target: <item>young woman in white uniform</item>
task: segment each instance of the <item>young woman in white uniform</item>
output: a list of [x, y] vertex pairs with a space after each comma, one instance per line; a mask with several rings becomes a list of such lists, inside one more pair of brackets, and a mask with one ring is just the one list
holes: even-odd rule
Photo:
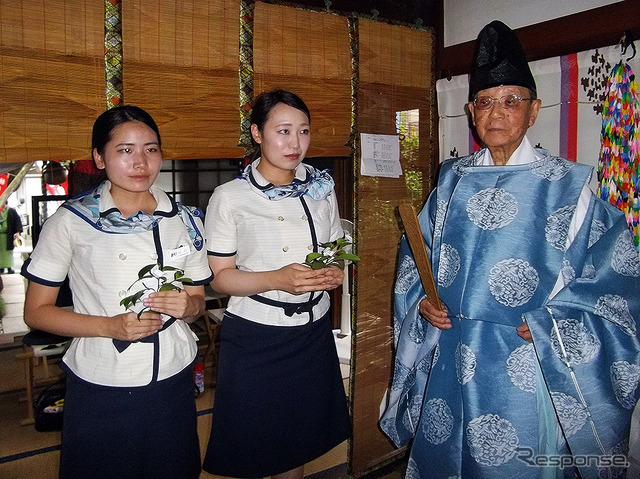
[[314, 271], [303, 264], [308, 253], [319, 250], [319, 244], [339, 238], [343, 235], [331, 176], [302, 163], [310, 143], [310, 113], [303, 101], [291, 92], [276, 90], [258, 96], [253, 109], [251, 130], [253, 138], [260, 146], [261, 157], [249, 165], [240, 177], [216, 188], [208, 204], [205, 225], [209, 262], [214, 273], [213, 289], [231, 295], [222, 325], [219, 360], [212, 429], [203, 468], [212, 474], [236, 477], [275, 477], [302, 478], [304, 464], [323, 454], [349, 437], [350, 422], [329, 313], [330, 300], [327, 291], [342, 285], [343, 271], [335, 266]]
[[[33, 253], [23, 266], [22, 273], [29, 281], [25, 304], [25, 320], [30, 327], [74, 338], [62, 361], [67, 374], [60, 470], [60, 478], [161, 478], [174, 479], [197, 478], [201, 470], [194, 396], [193, 364], [197, 351], [195, 336], [188, 325], [204, 313], [204, 285], [211, 280], [202, 233], [203, 227], [196, 210], [176, 203], [159, 188], [153, 186], [162, 165], [161, 142], [157, 126], [149, 114], [134, 105], [111, 108], [98, 117], [93, 127], [92, 154], [98, 168], [106, 170], [107, 179], [93, 191], [65, 203], [46, 222]], [[179, 268], [194, 282], [180, 290], [153, 293], [143, 302], [152, 312], [145, 312], [138, 318], [135, 312], [127, 312], [120, 303], [142, 268], [150, 264]], [[55, 306], [59, 289], [68, 274], [73, 297], [73, 312]]]

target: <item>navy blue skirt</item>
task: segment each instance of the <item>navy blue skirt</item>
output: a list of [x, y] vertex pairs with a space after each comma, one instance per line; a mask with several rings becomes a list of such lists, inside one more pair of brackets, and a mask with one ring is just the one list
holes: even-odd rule
[[188, 367], [175, 376], [143, 387], [105, 387], [86, 382], [69, 373], [67, 377], [67, 389], [65, 398], [60, 469], [60, 479], [116, 479], [197, 479], [200, 474], [200, 452], [197, 431], [197, 414], [194, 396], [194, 380], [192, 367]]
[[345, 392], [331, 326], [328, 316], [307, 325], [288, 327], [272, 326], [255, 323], [227, 313], [221, 327], [219, 364], [214, 403], [212, 428], [203, 467], [205, 471], [217, 475], [248, 478], [270, 476], [296, 468], [322, 455], [348, 438], [351, 431]]

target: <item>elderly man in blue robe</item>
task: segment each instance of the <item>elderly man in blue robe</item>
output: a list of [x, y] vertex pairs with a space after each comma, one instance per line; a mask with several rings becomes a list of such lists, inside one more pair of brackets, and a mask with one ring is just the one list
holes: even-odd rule
[[535, 122], [541, 103], [536, 97], [536, 86], [517, 36], [504, 24], [495, 20], [480, 31], [470, 86], [469, 112], [484, 148], [471, 155], [442, 163], [437, 185], [418, 217], [444, 311], [437, 310], [425, 296], [409, 246], [403, 238], [398, 259], [394, 312], [395, 366], [387, 406], [379, 425], [398, 447], [411, 441], [407, 478], [494, 478], [623, 477], [626, 469], [631, 415], [640, 393], [640, 344], [636, 322], [640, 319], [640, 262], [623, 213], [593, 195], [588, 186], [592, 168], [561, 159], [531, 145], [525, 134]]

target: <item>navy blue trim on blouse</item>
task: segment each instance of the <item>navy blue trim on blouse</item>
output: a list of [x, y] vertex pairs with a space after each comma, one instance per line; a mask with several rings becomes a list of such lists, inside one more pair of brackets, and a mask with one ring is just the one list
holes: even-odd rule
[[65, 202], [61, 207], [66, 209], [74, 214], [83, 220], [95, 229], [101, 232], [108, 234], [123, 234], [115, 231], [105, 231], [100, 227], [90, 218], [76, 210], [77, 209], [67, 207]]
[[303, 196], [300, 196], [299, 198], [302, 204], [308, 222], [314, 250], [314, 252], [318, 252], [318, 242], [315, 227], [311, 213], [305, 200]]
[[[293, 302], [284, 302], [275, 300], [256, 294], [248, 297], [256, 301], [270, 306], [283, 308], [285, 316], [291, 317], [295, 314], [300, 314], [308, 312], [310, 316], [309, 322], [313, 322], [313, 308], [319, 303], [323, 296], [321, 294], [314, 298], [311, 296], [309, 300], [305, 302], [301, 302], [297, 303]], [[320, 292], [324, 294], [324, 291]]]
[[[95, 229], [104, 233], [111, 234], [123, 234], [122, 232], [112, 231], [106, 231], [99, 227], [94, 220], [81, 213], [75, 209], [68, 206], [67, 201], [60, 206], [75, 214], [89, 224]], [[154, 211], [153, 216], [172, 217], [178, 214], [178, 207], [176, 202], [170, 195], [166, 195], [171, 205], [171, 210], [167, 212], [161, 211]], [[100, 213], [99, 219], [105, 218], [109, 214], [113, 212], [121, 213], [118, 208], [114, 207]], [[73, 199], [85, 196], [81, 194]]]
[[224, 257], [229, 257], [233, 256], [237, 254], [237, 251], [235, 251], [231, 253], [224, 253], [207, 250], [207, 255], [211, 256]]
[[157, 262], [160, 267], [164, 267], [164, 256], [162, 251], [162, 247], [159, 228], [159, 222], [155, 222], [152, 229], [153, 235], [154, 243], [157, 255]]
[[[305, 212], [309, 226], [313, 247], [313, 252], [318, 252], [318, 242], [315, 227], [311, 213], [305, 200], [303, 196], [300, 196], [299, 198]], [[314, 299], [316, 292], [312, 291], [309, 298], [309, 303], [317, 304], [322, 295], [318, 296], [318, 298]], [[313, 307], [309, 312], [309, 322], [313, 322]]]
[[30, 281], [43, 285], [51, 287], [60, 287], [64, 284], [64, 280], [58, 282], [56, 281], [49, 281], [34, 275], [28, 271], [28, 266], [31, 261], [31, 256], [24, 261], [21, 270], [21, 275]]
[[205, 279], [201, 280], [193, 280], [193, 283], [188, 284], [188, 286], [194, 286], [207, 285], [212, 281], [214, 277], [213, 272], [210, 276]]
[[[285, 315], [290, 317], [296, 314], [301, 314], [305, 312], [309, 312], [309, 323], [313, 322], [314, 318], [313, 312], [313, 308], [319, 303], [323, 296], [324, 291], [311, 291], [308, 301], [297, 303], [276, 301], [257, 294], [252, 295], [248, 297], [258, 302], [275, 307], [279, 307], [283, 309]], [[318, 252], [318, 242], [314, 222], [310, 211], [303, 196], [298, 196], [304, 210], [308, 223], [314, 252]]]
[[[171, 217], [175, 216], [178, 212], [178, 206], [175, 200], [170, 196], [165, 193], [171, 205], [171, 210], [167, 211], [161, 211], [155, 210], [153, 214], [154, 216]], [[110, 214], [114, 212], [120, 213], [120, 211], [116, 206], [105, 211], [100, 213], [100, 218], [105, 218]]]
[[[274, 187], [275, 185], [271, 183], [263, 186], [257, 183], [253, 174], [253, 167], [251, 167], [248, 177], [251, 184], [261, 191], [267, 190]], [[304, 184], [310, 182], [310, 174], [305, 167], [305, 179], [300, 179], [294, 176], [292, 183], [300, 184]]]

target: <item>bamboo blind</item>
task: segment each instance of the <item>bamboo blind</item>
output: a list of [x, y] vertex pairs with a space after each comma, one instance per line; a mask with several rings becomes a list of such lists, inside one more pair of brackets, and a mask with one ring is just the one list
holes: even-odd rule
[[254, 90], [256, 95], [263, 91], [278, 88], [290, 90], [302, 98], [310, 109], [312, 140], [308, 156], [347, 156], [350, 150], [346, 145], [349, 137], [351, 120], [350, 54], [347, 19], [336, 15], [309, 11], [257, 2], [255, 6], [254, 23]]
[[429, 33], [405, 27], [397, 26], [365, 20], [360, 20], [359, 25], [360, 47], [360, 82], [365, 83], [376, 83], [421, 89], [418, 93], [429, 95], [429, 90], [433, 85], [432, 59], [433, 55], [432, 44]]
[[93, 121], [104, 108], [104, 3], [93, 0], [34, 0], [27, 2], [0, 0], [0, 163], [20, 163], [41, 160], [56, 160], [85, 159], [90, 157], [90, 140]]
[[241, 158], [244, 150], [238, 147], [240, 125], [239, 120], [238, 72], [239, 0], [184, 0], [176, 3], [159, 0], [128, 0], [122, 2], [123, 46], [123, 78], [125, 103], [138, 105], [149, 111], [157, 122], [162, 136], [163, 150], [165, 159]]
[[[430, 174], [431, 128], [433, 120], [432, 99], [433, 75], [431, 69], [434, 40], [432, 33], [360, 19], [359, 24], [360, 80], [358, 92], [358, 126], [361, 133], [396, 134], [396, 111], [419, 109], [419, 154], [417, 159], [401, 158], [404, 175], [397, 179], [377, 177], [359, 176], [356, 195], [357, 253], [363, 260], [356, 266], [355, 297], [355, 344], [352, 356], [356, 359], [352, 366], [353, 436], [350, 465], [354, 476], [359, 476], [400, 453], [381, 432], [378, 426], [379, 407], [392, 376], [392, 306], [396, 253], [401, 233], [396, 208], [402, 202], [413, 202], [416, 208], [420, 208], [427, 194]], [[411, 178], [419, 178], [421, 184], [416, 187]]]

